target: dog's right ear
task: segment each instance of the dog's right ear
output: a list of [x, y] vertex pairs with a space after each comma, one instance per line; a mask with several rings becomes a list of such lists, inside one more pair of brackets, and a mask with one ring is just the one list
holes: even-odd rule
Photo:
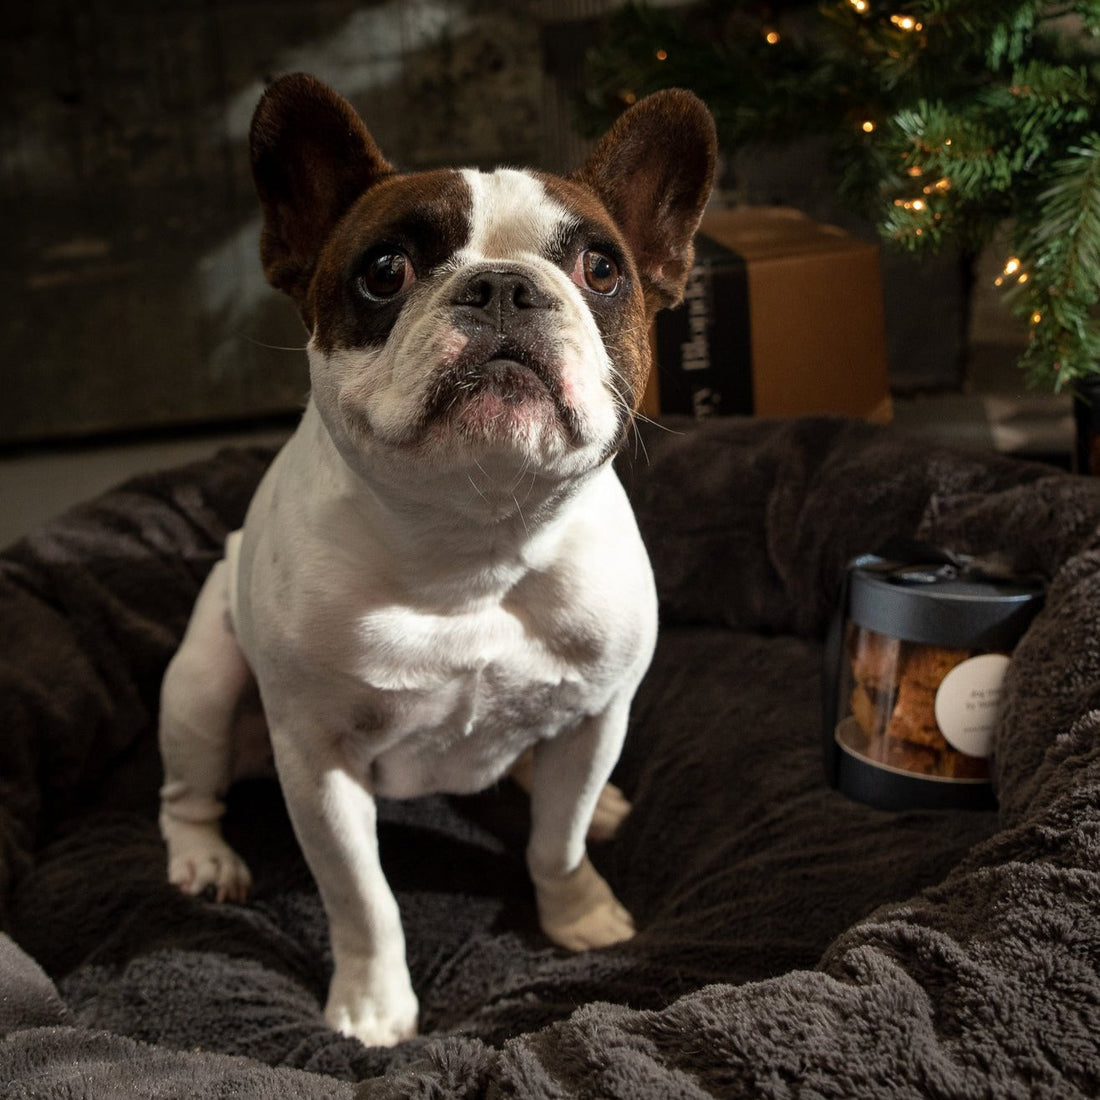
[[671, 87], [651, 94], [630, 107], [598, 142], [585, 165], [572, 178], [594, 189], [629, 243], [639, 270], [649, 314], [680, 302], [694, 259], [693, 238], [712, 187], [717, 157], [717, 138], [714, 120], [704, 103], [690, 91]]
[[249, 136], [253, 176], [265, 218], [261, 238], [261, 257], [268, 282], [292, 296], [305, 316], [307, 293], [320, 250], [334, 227], [354, 202], [369, 187], [393, 172], [352, 106], [328, 86], [308, 74], [298, 73], [280, 78], [267, 89], [256, 108]]

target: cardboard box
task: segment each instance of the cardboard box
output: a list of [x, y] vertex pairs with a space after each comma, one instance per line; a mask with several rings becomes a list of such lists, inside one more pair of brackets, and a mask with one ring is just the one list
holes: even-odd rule
[[878, 246], [786, 208], [743, 207], [706, 213], [696, 239], [696, 260], [681, 307], [659, 314], [653, 335], [654, 367], [642, 406], [644, 414], [687, 413], [699, 416], [741, 414], [768, 416], [839, 414], [886, 422], [892, 414], [887, 375], [886, 345]]

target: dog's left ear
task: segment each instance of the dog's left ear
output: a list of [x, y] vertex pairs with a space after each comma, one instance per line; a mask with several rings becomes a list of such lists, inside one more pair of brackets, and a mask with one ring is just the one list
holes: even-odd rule
[[694, 259], [693, 237], [713, 185], [718, 142], [713, 118], [703, 102], [690, 91], [670, 89], [653, 93], [629, 108], [600, 140], [585, 165], [571, 178], [594, 189], [616, 222], [631, 249], [641, 277], [648, 313], [679, 303]]

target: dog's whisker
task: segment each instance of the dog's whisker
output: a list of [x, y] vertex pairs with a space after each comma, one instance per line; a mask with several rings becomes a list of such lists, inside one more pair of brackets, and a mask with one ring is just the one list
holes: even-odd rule
[[680, 436], [686, 433], [645, 415], [640, 412], [634, 412], [634, 419], [672, 435]]
[[512, 497], [516, 507], [516, 511], [524, 530], [525, 535], [529, 537], [530, 533], [526, 520], [524, 516], [522, 506], [513, 492]]
[[640, 449], [646, 465], [650, 466], [650, 457], [646, 446], [636, 420], [632, 420], [632, 428], [635, 440], [635, 455], [636, 459]]
[[537, 474], [532, 473], [530, 482], [527, 488], [526, 494], [524, 497], [523, 504], [526, 504], [529, 500], [537, 485], [538, 481]]
[[255, 346], [268, 350], [291, 352], [296, 353], [308, 351], [308, 344], [292, 346], [275, 345], [258, 339], [246, 333], [242, 333], [241, 336], [248, 342]]
[[520, 469], [514, 482], [511, 487], [513, 494], [527, 475], [530, 469], [531, 459], [530, 455], [525, 455]]
[[477, 484], [472, 474], [467, 473], [467, 477], [471, 485], [480, 498], [486, 503], [489, 503], [487, 496]]
[[[499, 488], [495, 479], [482, 465], [480, 460], [475, 460], [474, 464], [483, 476], [487, 485], [495, 488]], [[488, 503], [488, 499], [483, 492], [482, 496]]]

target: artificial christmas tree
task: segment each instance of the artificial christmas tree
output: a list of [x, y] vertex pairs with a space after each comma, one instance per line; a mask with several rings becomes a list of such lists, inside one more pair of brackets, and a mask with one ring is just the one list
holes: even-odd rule
[[871, 216], [886, 241], [899, 248], [930, 252], [952, 244], [973, 257], [1004, 224], [1010, 244], [999, 279], [1009, 305], [1028, 324], [1029, 338], [1020, 362], [1034, 383], [1057, 390], [1100, 378], [1100, 324], [1094, 315], [1100, 292], [1100, 95], [1098, 89], [1100, 1], [1060, 4], [974, 0], [828, 0], [823, 6], [712, 1], [669, 9], [629, 5], [616, 15], [602, 44], [591, 52], [585, 115], [602, 122], [625, 103], [658, 87], [677, 84], [694, 88], [713, 108], [726, 149], [814, 132], [830, 135], [839, 193]]

